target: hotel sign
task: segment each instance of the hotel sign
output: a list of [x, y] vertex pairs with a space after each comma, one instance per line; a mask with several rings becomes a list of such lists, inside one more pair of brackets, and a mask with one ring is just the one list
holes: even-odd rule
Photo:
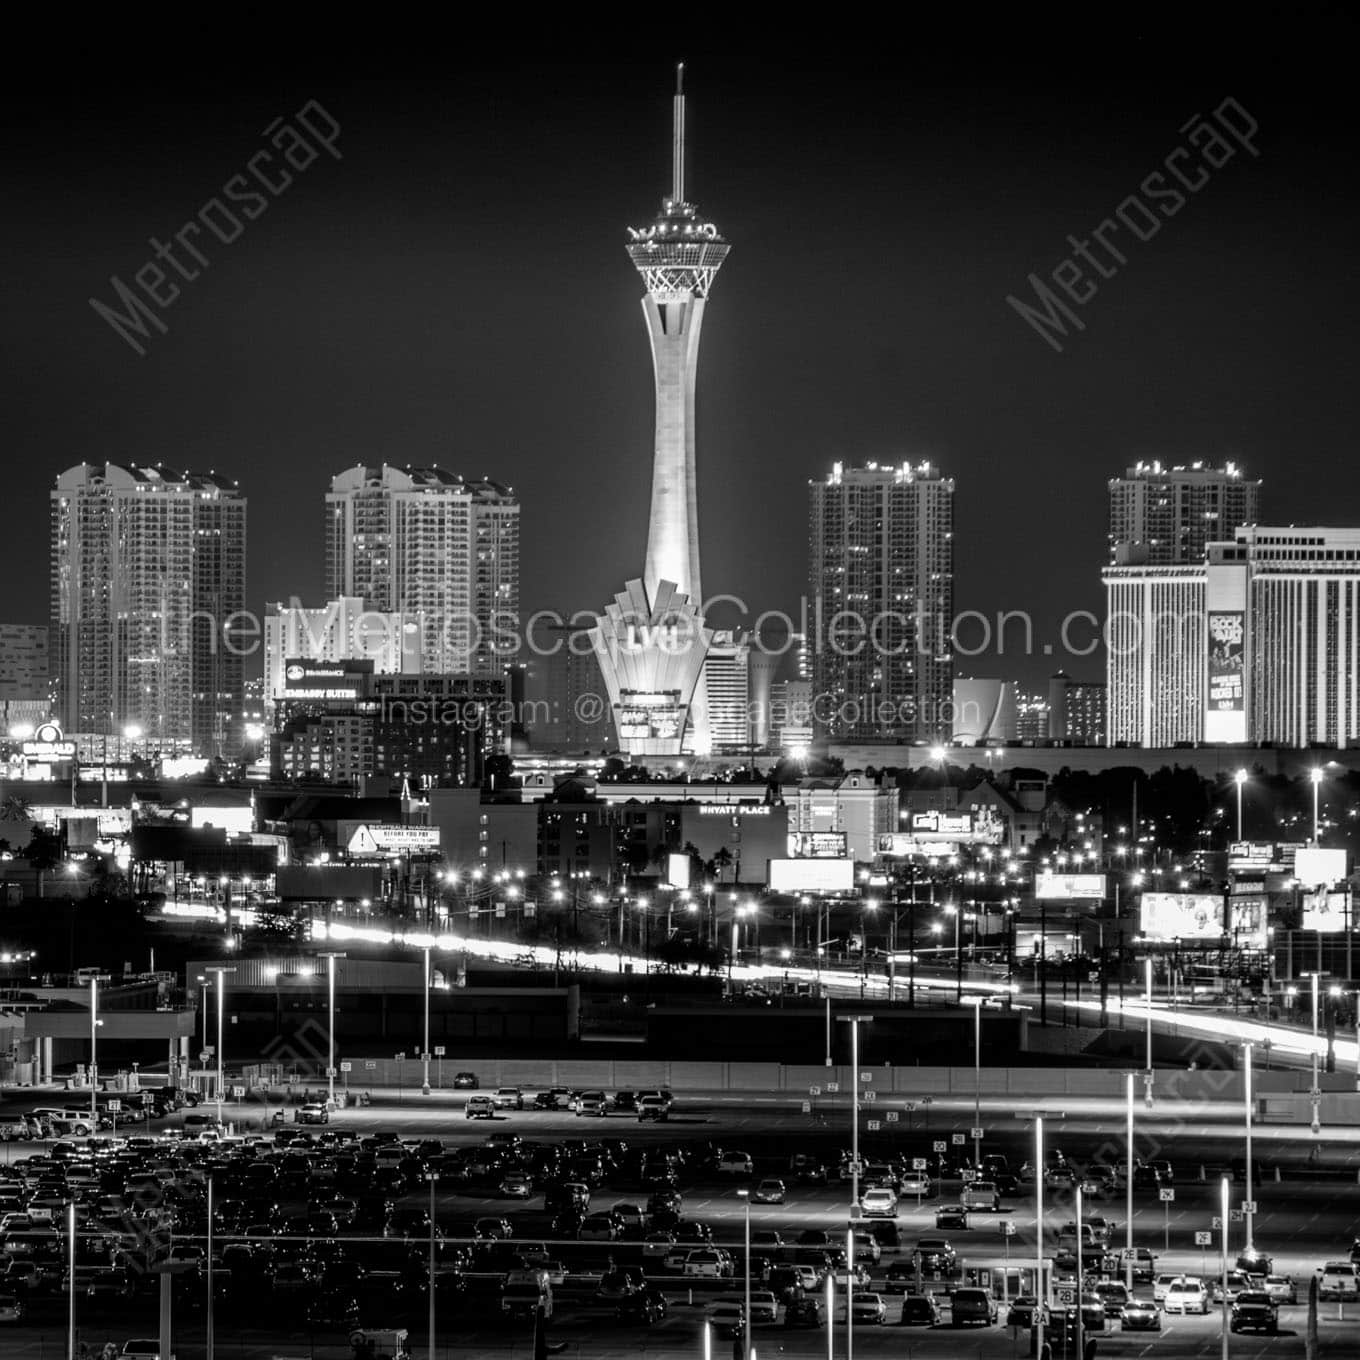
[[38, 726], [32, 739], [23, 742], [21, 750], [26, 760], [38, 762], [49, 761], [74, 760], [76, 754], [76, 742], [65, 739], [61, 729], [56, 723], [48, 722]]

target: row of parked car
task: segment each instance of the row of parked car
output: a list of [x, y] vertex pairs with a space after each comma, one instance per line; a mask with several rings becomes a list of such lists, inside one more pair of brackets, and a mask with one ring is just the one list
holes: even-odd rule
[[606, 1118], [612, 1114], [633, 1117], [640, 1121], [668, 1121], [674, 1101], [671, 1092], [661, 1089], [635, 1091], [619, 1090], [610, 1095], [602, 1090], [577, 1090], [557, 1086], [531, 1094], [516, 1086], [499, 1087], [491, 1094], [470, 1096], [465, 1105], [465, 1118], [495, 1118], [500, 1111], [532, 1109], [569, 1111], [580, 1117]]

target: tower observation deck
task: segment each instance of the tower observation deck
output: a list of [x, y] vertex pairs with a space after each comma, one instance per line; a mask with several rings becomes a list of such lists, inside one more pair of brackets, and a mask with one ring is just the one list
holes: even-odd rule
[[706, 303], [715, 277], [730, 249], [716, 225], [685, 199], [685, 102], [682, 64], [677, 70], [677, 87], [673, 102], [673, 170], [670, 196], [663, 199], [661, 214], [649, 226], [629, 229], [628, 253], [647, 290], [641, 302], [651, 348], [655, 378], [656, 412], [653, 481], [644, 584], [649, 598], [655, 599], [659, 583], [667, 580], [701, 609], [703, 600], [699, 559], [695, 446], [695, 393], [699, 342]]

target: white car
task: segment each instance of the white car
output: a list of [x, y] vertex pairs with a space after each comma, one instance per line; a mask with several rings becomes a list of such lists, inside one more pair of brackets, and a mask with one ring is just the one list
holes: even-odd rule
[[916, 1195], [929, 1196], [932, 1191], [932, 1183], [928, 1173], [916, 1171], [908, 1171], [902, 1174], [900, 1182], [900, 1194], [905, 1195]]
[[989, 1181], [977, 1181], [963, 1186], [960, 1194], [960, 1205], [967, 1210], [978, 1210], [996, 1212], [1000, 1211], [1000, 1196], [995, 1184]]
[[764, 1323], [773, 1324], [777, 1319], [778, 1304], [774, 1292], [767, 1290], [753, 1290], [750, 1295], [751, 1319], [753, 1325]]
[[1209, 1311], [1209, 1293], [1202, 1281], [1196, 1278], [1180, 1277], [1168, 1287], [1162, 1307], [1165, 1313], [1179, 1313], [1183, 1314], [1196, 1313], [1203, 1315]]
[[1320, 1300], [1333, 1300], [1342, 1301], [1357, 1298], [1357, 1281], [1355, 1265], [1348, 1261], [1332, 1261], [1325, 1264], [1320, 1273], [1318, 1296]]
[[726, 1151], [721, 1154], [717, 1167], [718, 1173], [725, 1174], [752, 1175], [754, 1169], [753, 1160], [748, 1153], [739, 1151]]
[[1163, 1302], [1169, 1289], [1180, 1277], [1174, 1274], [1163, 1273], [1156, 1276], [1153, 1282], [1153, 1300], [1159, 1304]]
[[519, 1110], [524, 1107], [523, 1093], [519, 1087], [509, 1086], [498, 1088], [493, 1094], [491, 1098], [496, 1108], [514, 1109]]
[[898, 1210], [898, 1197], [889, 1187], [872, 1187], [863, 1191], [860, 1197], [860, 1207], [863, 1214], [868, 1217], [896, 1217]]

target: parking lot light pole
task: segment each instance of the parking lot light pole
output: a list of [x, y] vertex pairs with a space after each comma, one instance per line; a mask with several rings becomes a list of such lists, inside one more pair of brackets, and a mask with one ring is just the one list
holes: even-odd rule
[[335, 1002], [336, 960], [346, 957], [344, 952], [328, 951], [319, 956], [327, 960], [328, 1026], [328, 1058], [327, 1067], [328, 1089], [328, 1108], [335, 1108]]
[[214, 965], [204, 971], [215, 975], [215, 988], [217, 1004], [217, 1047], [216, 1051], [217, 1065], [216, 1097], [217, 1117], [218, 1126], [222, 1125], [222, 1106], [225, 1069], [223, 1047], [223, 1027], [225, 988], [225, 977], [235, 972], [236, 968], [218, 965]]
[[98, 1016], [98, 977], [92, 977], [90, 981], [90, 1012], [91, 1018], [90, 1037], [91, 1041], [90, 1058], [90, 1112], [92, 1133], [98, 1133], [98, 1102], [97, 1030], [100, 1023]]
[[975, 1179], [980, 1178], [981, 1172], [981, 1130], [980, 1107], [980, 1057], [981, 1025], [980, 1016], [983, 1000], [983, 996], [979, 995], [972, 998], [975, 1012], [974, 1037], [974, 1050], [975, 1061], [974, 1066], [975, 1086], [974, 1117], [974, 1161]]
[[1144, 1078], [1146, 1108], [1151, 1109], [1153, 1105], [1153, 1087], [1154, 1077], [1152, 1023], [1152, 976], [1153, 970], [1151, 954], [1145, 956], [1146, 1032], [1146, 1062]]
[[436, 1173], [427, 1173], [425, 1178], [429, 1186], [429, 1221], [427, 1286], [428, 1300], [428, 1360], [434, 1360], [435, 1354], [436, 1330], [435, 1250], [436, 1240], [436, 1216], [435, 1187], [439, 1179]]
[[431, 1090], [429, 1076], [430, 1052], [430, 999], [431, 977], [431, 957], [430, 948], [427, 944], [423, 951], [423, 981], [424, 1013], [422, 1059], [423, 1067], [422, 1094], [429, 1096]]
[[1044, 1174], [1045, 1170], [1043, 1116], [1039, 1115], [1034, 1119], [1035, 1135], [1035, 1180], [1036, 1202], [1034, 1318], [1035, 1322], [1035, 1355], [1044, 1355], [1044, 1326], [1043, 1311], [1046, 1305], [1046, 1295], [1043, 1274], [1044, 1228]]
[[750, 1188], [737, 1189], [737, 1195], [743, 1199], [744, 1211], [744, 1305], [742, 1336], [742, 1354], [749, 1360], [752, 1352], [751, 1341], [751, 1311], [750, 1226]]
[[76, 1205], [74, 1199], [68, 1203], [68, 1250], [69, 1272], [68, 1305], [68, 1351], [67, 1360], [78, 1360], [76, 1333]]
[[207, 1178], [206, 1273], [207, 1288], [206, 1303], [205, 1352], [206, 1360], [214, 1360], [215, 1337], [214, 1332], [214, 1299], [213, 1236], [214, 1190], [213, 1178], [211, 1173]]
[[1228, 1293], [1229, 1231], [1230, 1212], [1229, 1208], [1230, 1186], [1229, 1178], [1225, 1175], [1221, 1180], [1221, 1218], [1222, 1232], [1220, 1284], [1221, 1290], [1221, 1360], [1229, 1360], [1230, 1308]]
[[1134, 1169], [1134, 1092], [1135, 1074], [1131, 1071], [1126, 1074], [1126, 1214], [1125, 1237], [1125, 1280], [1128, 1291], [1132, 1295], [1134, 1280], [1133, 1203]]
[[1243, 1043], [1244, 1057], [1244, 1123], [1246, 1162], [1245, 1171], [1245, 1203], [1244, 1207], [1245, 1235], [1245, 1250], [1249, 1256], [1254, 1249], [1253, 1219], [1254, 1219], [1252, 1154], [1253, 1114], [1252, 1044], [1249, 1040]]
[[1084, 1357], [1084, 1332], [1082, 1306], [1083, 1273], [1083, 1192], [1079, 1179], [1075, 1193], [1076, 1235], [1076, 1253], [1077, 1259], [1076, 1282], [1076, 1315], [1077, 1357]]
[[[860, 1023], [873, 1021], [872, 1015], [856, 1014], [837, 1018], [849, 1023], [851, 1030], [852, 1099], [851, 1103], [852, 1119], [851, 1201], [850, 1218], [852, 1225], [859, 1213], [859, 1190], [860, 1170], [859, 1147], [859, 1058], [858, 1031]], [[846, 1360], [853, 1360], [853, 1329], [852, 1316], [854, 1260], [853, 1255], [853, 1227], [848, 1231], [847, 1288], [847, 1329]], [[832, 1322], [828, 1317], [828, 1330]]]
[[1312, 1013], [1311, 1073], [1312, 1079], [1310, 1091], [1311, 1108], [1312, 1112], [1310, 1128], [1314, 1136], [1320, 1132], [1320, 1085], [1318, 1043], [1320, 973], [1315, 971], [1310, 974], [1312, 986], [1311, 991]]

